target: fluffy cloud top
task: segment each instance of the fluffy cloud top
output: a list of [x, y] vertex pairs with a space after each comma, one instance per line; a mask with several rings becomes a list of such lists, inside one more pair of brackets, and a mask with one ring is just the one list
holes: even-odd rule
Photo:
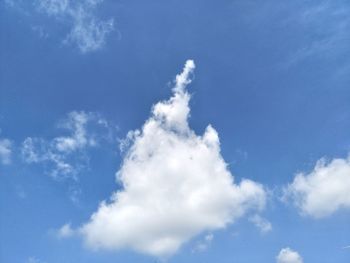
[[103, 202], [87, 223], [80, 228], [80, 232], [88, 246], [95, 249], [119, 249], [126, 248], [163, 258], [170, 256], [179, 249], [181, 245], [202, 232], [223, 228], [228, 224], [233, 222], [250, 210], [260, 211], [264, 208], [266, 200], [266, 193], [261, 185], [246, 179], [236, 183], [220, 153], [220, 144], [218, 135], [215, 129], [209, 125], [203, 135], [197, 135], [189, 128], [188, 121], [190, 110], [189, 105], [190, 95], [185, 89], [190, 82], [196, 64], [190, 59], [184, 67], [183, 72], [176, 77], [173, 95], [169, 100], [160, 102], [153, 107], [151, 116], [145, 123], [140, 131], [129, 132], [130, 146], [127, 151], [121, 167], [117, 174], [117, 179], [123, 184], [123, 189], [113, 194], [110, 202]]
[[12, 143], [10, 140], [6, 139], [0, 139], [0, 163], [5, 164], [9, 164], [11, 161], [12, 147]]
[[104, 1], [102, 0], [78, 0], [74, 1], [70, 0], [36, 0], [38, 10], [60, 21], [65, 21], [71, 24], [71, 29], [65, 41], [67, 43], [75, 43], [83, 53], [97, 50], [101, 48], [105, 43], [106, 36], [114, 29], [114, 23], [113, 19], [106, 20], [104, 21], [97, 18], [94, 14], [96, 7]]
[[276, 262], [279, 263], [303, 263], [303, 259], [301, 257], [298, 253], [299, 252], [294, 251], [289, 248], [283, 248], [280, 252], [276, 259]]
[[346, 209], [350, 209], [350, 158], [346, 159], [334, 159], [328, 163], [323, 159], [319, 160], [313, 170], [308, 174], [301, 173], [296, 175], [293, 182], [285, 189], [285, 198], [290, 199], [299, 209], [301, 213], [317, 218], [328, 216], [342, 208]]

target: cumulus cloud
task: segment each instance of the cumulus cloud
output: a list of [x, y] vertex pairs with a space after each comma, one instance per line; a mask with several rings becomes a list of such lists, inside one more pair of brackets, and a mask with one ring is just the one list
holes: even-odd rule
[[83, 237], [87, 246], [94, 249], [108, 249], [112, 250], [126, 248], [163, 258], [171, 256], [186, 242], [197, 235], [225, 227], [250, 211], [257, 212], [265, 208], [266, 193], [261, 184], [245, 179], [236, 183], [220, 152], [220, 144], [217, 131], [209, 124], [203, 135], [198, 135], [189, 127], [188, 120], [190, 112], [189, 103], [191, 96], [186, 90], [186, 86], [191, 83], [191, 76], [195, 68], [193, 60], [187, 60], [182, 73], [176, 76], [172, 97], [168, 100], [159, 102], [153, 106], [151, 115], [140, 130], [128, 133], [129, 146], [120, 169], [117, 173], [117, 180], [122, 184], [123, 189], [114, 193], [109, 202], [104, 201], [86, 224], [79, 228], [79, 232]]
[[57, 179], [71, 178], [76, 179], [76, 175], [87, 165], [88, 159], [86, 155], [86, 149], [97, 146], [102, 137], [100, 133], [105, 134], [109, 133], [109, 126], [106, 120], [105, 120], [95, 113], [73, 111], [68, 114], [67, 118], [58, 123], [58, 127], [65, 131], [68, 135], [56, 137], [50, 140], [46, 140], [42, 138], [34, 137], [27, 137], [22, 144], [21, 150], [23, 159], [28, 163], [46, 164], [45, 165], [48, 174]]
[[12, 142], [8, 139], [3, 138], [1, 139], [0, 140], [0, 162], [3, 164], [8, 164], [11, 162], [12, 146]]
[[350, 209], [350, 157], [346, 159], [334, 159], [328, 162], [324, 159], [319, 160], [312, 171], [308, 174], [300, 173], [295, 176], [294, 181], [285, 188], [284, 196], [285, 200], [291, 200], [300, 211], [303, 214], [318, 218], [325, 217], [330, 215], [341, 209]]
[[303, 263], [303, 259], [302, 258], [299, 254], [298, 252], [291, 250], [293, 249], [287, 248], [283, 248], [279, 253], [276, 259], [276, 262], [279, 263]]

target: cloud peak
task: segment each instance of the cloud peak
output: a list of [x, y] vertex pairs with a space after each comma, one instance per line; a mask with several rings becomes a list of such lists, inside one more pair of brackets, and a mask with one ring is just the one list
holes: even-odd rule
[[188, 125], [190, 95], [186, 90], [186, 86], [191, 83], [191, 78], [195, 65], [192, 60], [188, 60], [181, 74], [176, 76], [172, 97], [168, 100], [159, 102], [153, 106], [151, 117], [146, 121], [141, 130], [131, 132], [128, 136], [131, 142], [120, 169], [117, 173], [117, 179], [123, 184], [123, 189], [116, 192], [112, 195], [110, 202], [102, 202], [97, 210], [91, 217], [90, 221], [83, 225], [79, 230], [88, 246], [94, 249], [119, 249], [128, 248], [161, 258], [166, 258], [173, 254], [186, 242], [195, 236], [207, 231], [223, 228], [245, 214], [249, 210], [259, 211], [264, 208], [266, 200], [266, 193], [261, 185], [249, 180], [244, 180], [238, 184], [234, 184], [234, 179], [220, 153], [220, 144], [218, 135], [215, 129], [209, 125], [203, 135], [197, 135]]

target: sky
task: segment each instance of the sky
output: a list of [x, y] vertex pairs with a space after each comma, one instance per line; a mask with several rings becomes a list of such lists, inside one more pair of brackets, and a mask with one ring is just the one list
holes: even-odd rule
[[345, 0], [263, 1], [230, 0], [212, 1], [157, 0], [145, 1], [99, 0], [1, 0], [0, 8], [0, 263], [142, 262], [303, 263], [348, 263], [350, 259], [350, 100], [349, 82], [350, 26], [350, 4]]

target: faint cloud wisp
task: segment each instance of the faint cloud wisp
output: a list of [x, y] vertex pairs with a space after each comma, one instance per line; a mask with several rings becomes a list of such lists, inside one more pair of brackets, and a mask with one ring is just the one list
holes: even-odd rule
[[336, 58], [348, 51], [350, 47], [350, 19], [348, 15], [350, 10], [349, 6], [338, 1], [323, 1], [310, 5], [304, 5], [302, 9], [297, 13], [291, 21], [304, 31], [305, 40], [303, 41], [304, 45], [294, 52], [290, 57], [287, 63], [289, 65], [293, 65], [301, 61], [311, 57], [315, 57], [331, 59]]
[[4, 138], [1, 138], [0, 141], [0, 163], [5, 164], [3, 165], [9, 164], [11, 163], [12, 145], [12, 141], [8, 139]]
[[193, 248], [192, 252], [203, 252], [207, 250], [210, 246], [214, 238], [214, 235], [212, 234], [207, 234], [203, 239], [196, 243], [195, 247]]
[[77, 174], [88, 164], [88, 158], [86, 154], [87, 149], [98, 146], [101, 140], [105, 139], [109, 140], [110, 127], [107, 121], [97, 114], [91, 112], [77, 111], [73, 111], [68, 114], [67, 118], [58, 123], [58, 127], [68, 132], [68, 135], [55, 137], [53, 139], [49, 140], [39, 137], [28, 137], [23, 141], [21, 150], [24, 161], [28, 163], [46, 164], [48, 174], [57, 180], [61, 180], [67, 178], [77, 180]]
[[[28, 2], [21, 0], [5, 0], [5, 4], [12, 8], [16, 8], [22, 14], [30, 17], [34, 14], [42, 14], [52, 19], [57, 23], [61, 25], [67, 26], [69, 31], [63, 39], [63, 44], [77, 46], [81, 53], [86, 53], [99, 50], [105, 45], [107, 36], [114, 30], [114, 18], [104, 19], [99, 18], [96, 14], [98, 6], [102, 4], [105, 0], [33, 0]], [[52, 29], [48, 29], [42, 24], [40, 25], [32, 25], [31, 27], [33, 31], [38, 33], [41, 38], [47, 38], [51, 35]]]
[[58, 20], [68, 21], [71, 25], [71, 30], [64, 41], [66, 44], [72, 43], [76, 44], [82, 53], [93, 51], [100, 49], [105, 43], [106, 36], [114, 29], [114, 19], [102, 20], [98, 19], [94, 14], [96, 7], [104, 1], [102, 0], [81, 0], [77, 1], [61, 0], [37, 0], [36, 5], [38, 10], [43, 13]]
[[272, 229], [272, 225], [269, 221], [257, 214], [249, 218], [250, 222], [252, 222], [260, 231], [263, 234], [270, 232]]

